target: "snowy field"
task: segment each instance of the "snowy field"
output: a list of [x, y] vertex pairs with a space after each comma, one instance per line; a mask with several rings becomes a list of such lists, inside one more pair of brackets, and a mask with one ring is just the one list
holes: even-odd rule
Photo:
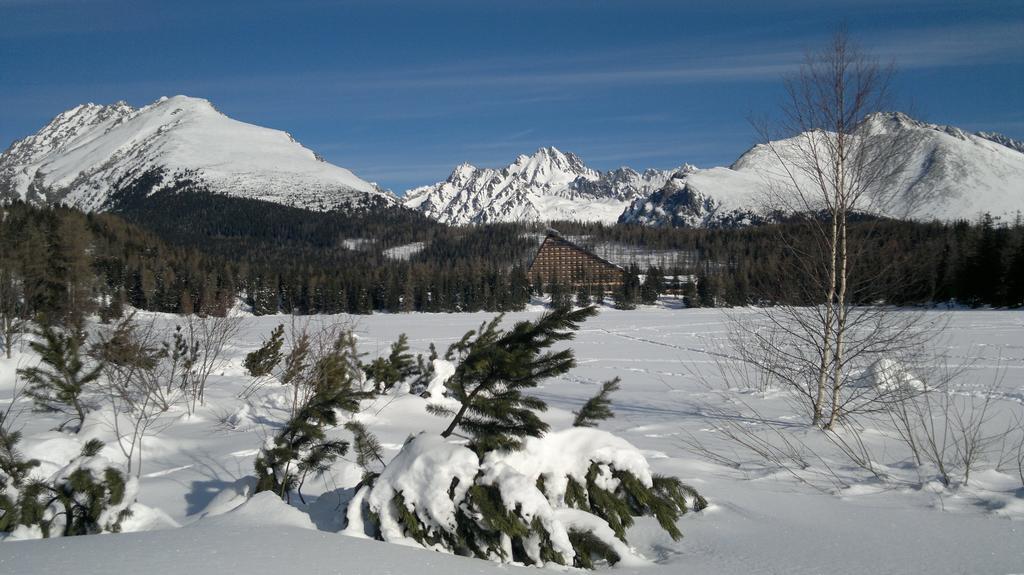
[[[922, 471], [878, 429], [862, 432], [887, 480], [880, 480], [857, 469], [815, 431], [804, 428], [786, 393], [723, 389], [719, 368], [728, 352], [729, 318], [742, 320], [751, 311], [673, 310], [652, 307], [631, 311], [606, 310], [584, 324], [573, 343], [579, 366], [567, 375], [547, 382], [536, 393], [551, 406], [545, 417], [555, 430], [571, 425], [572, 413], [609, 378], [621, 376], [623, 389], [613, 396], [616, 417], [601, 425], [642, 449], [655, 471], [676, 476], [698, 489], [712, 504], [704, 512], [686, 514], [678, 524], [686, 537], [675, 543], [651, 520], [641, 520], [630, 532], [629, 542], [652, 563], [639, 567], [616, 567], [614, 571], [655, 575], [691, 573], [1024, 573], [1024, 492], [1016, 465], [989, 465], [976, 471], [968, 486], [945, 488]], [[289, 508], [271, 497], [257, 497], [235, 509], [237, 481], [253, 473], [254, 454], [287, 413], [287, 391], [266, 386], [245, 402], [236, 396], [250, 382], [240, 364], [245, 354], [257, 347], [275, 325], [292, 321], [288, 316], [243, 317], [241, 330], [229, 348], [230, 362], [208, 382], [207, 404], [190, 417], [179, 414], [167, 429], [144, 440], [139, 502], [161, 512], [138, 514], [127, 527], [147, 530], [123, 534], [0, 543], [0, 574], [59, 573], [184, 573], [190, 575], [241, 573], [354, 574], [528, 573], [536, 571], [344, 536], [344, 506], [361, 474], [354, 462], [339, 462], [328, 476], [304, 486], [307, 504]], [[971, 365], [954, 390], [963, 397], [992, 396], [989, 426], [1006, 428], [1024, 409], [1024, 311], [954, 311], [940, 314], [950, 325], [944, 344], [952, 361]], [[416, 314], [316, 317], [312, 322], [351, 322], [368, 357], [383, 354], [400, 333], [408, 333], [413, 352], [424, 352], [432, 341], [442, 353], [449, 344], [493, 315], [482, 314]], [[52, 472], [90, 436], [113, 442], [109, 414], [94, 412], [78, 437], [53, 431], [58, 419], [32, 413], [26, 401], [15, 425], [24, 431], [23, 451]], [[424, 430], [440, 432], [449, 421], [425, 413], [426, 400], [406, 393], [366, 402], [358, 417], [380, 440], [391, 457], [410, 434]], [[746, 427], [780, 429], [812, 454], [807, 468], [793, 472], [761, 464], [719, 433], [722, 417]], [[11, 402], [15, 368], [32, 365], [37, 359], [26, 352], [0, 362], [0, 407]], [[506, 322], [535, 317], [539, 311], [509, 314]], [[157, 327], [173, 328], [174, 316], [158, 316]], [[742, 418], [748, 405], [764, 418]], [[121, 453], [108, 444], [107, 454], [115, 460]], [[728, 456], [712, 462], [707, 452]]]

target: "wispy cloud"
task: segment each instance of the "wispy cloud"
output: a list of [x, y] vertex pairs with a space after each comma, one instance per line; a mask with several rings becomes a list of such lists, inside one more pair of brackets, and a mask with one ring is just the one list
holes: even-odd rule
[[[807, 50], [824, 44], [825, 34], [754, 42], [733, 37], [709, 43], [698, 52], [684, 41], [670, 44], [532, 58], [502, 56], [431, 66], [395, 66], [366, 71], [339, 71], [332, 69], [309, 69], [299, 72], [252, 73], [248, 71], [187, 79], [189, 89], [205, 93], [224, 91], [278, 93], [315, 84], [321, 98], [364, 95], [368, 93], [424, 91], [465, 93], [471, 89], [502, 93], [501, 105], [532, 99], [541, 102], [572, 98], [572, 91], [590, 87], [648, 86], [763, 81], [771, 81], [798, 68]], [[854, 34], [868, 51], [884, 59], [893, 59], [900, 69], [937, 68], [999, 62], [1024, 62], [1024, 19], [1009, 22], [894, 30], [878, 33]], [[435, 118], [464, 109], [463, 103], [453, 102], [446, 110], [411, 108], [374, 113], [373, 119]], [[175, 83], [163, 78], [142, 78], [118, 82], [119, 88], [163, 89]], [[479, 99], [473, 105], [484, 106], [487, 100]]]
[[1024, 19], [1002, 23], [936, 27], [916, 30], [909, 30], [883, 35], [870, 35], [865, 42], [867, 49], [880, 56], [893, 58], [900, 68], [936, 68], [996, 62], [1021, 62], [1024, 58]]
[[[749, 81], [773, 79], [798, 68], [807, 50], [822, 44], [825, 36], [754, 42], [718, 48], [713, 45], [698, 54], [683, 45], [667, 45], [628, 51], [609, 51], [601, 54], [569, 55], [539, 59], [526, 68], [520, 60], [494, 59], [467, 64], [426, 68], [390, 69], [383, 73], [348, 77], [334, 85], [335, 90], [411, 89], [514, 88], [576, 88], [586, 86], [601, 86]], [[1005, 61], [1016, 62], [1024, 60], [1024, 20], [1007, 22], [896, 30], [859, 36], [866, 50], [886, 59], [892, 58], [903, 69], [937, 68]]]

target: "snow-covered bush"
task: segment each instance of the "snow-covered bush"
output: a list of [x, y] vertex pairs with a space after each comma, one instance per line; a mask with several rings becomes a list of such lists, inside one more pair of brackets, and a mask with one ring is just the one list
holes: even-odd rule
[[589, 428], [573, 428], [526, 440], [521, 451], [490, 451], [481, 461], [473, 450], [427, 433], [411, 439], [375, 482], [353, 501], [358, 508], [349, 512], [349, 524], [362, 525], [362, 503], [382, 540], [493, 560], [538, 565], [550, 563], [591, 567], [596, 557], [614, 563], [638, 563], [644, 561], [627, 545], [626, 530], [638, 516], [654, 516], [674, 540], [682, 536], [674, 522], [691, 508], [700, 510], [707, 504], [694, 490], [675, 479], [654, 475], [642, 454], [633, 445], [607, 432]]
[[865, 372], [863, 376], [866, 383], [884, 392], [899, 392], [908, 393], [925, 391], [925, 385], [899, 362], [890, 358], [881, 358], [872, 364]]
[[132, 515], [131, 507], [137, 495], [137, 480], [128, 478], [107, 459], [99, 454], [105, 444], [94, 439], [85, 443], [79, 456], [45, 480], [28, 478], [28, 473], [38, 462], [20, 460], [12, 444], [4, 443], [4, 463], [0, 471], [0, 506], [5, 513], [0, 519], [0, 531], [8, 531], [16, 538], [26, 538], [81, 535], [120, 531], [122, 522]]
[[[547, 409], [543, 401], [522, 393], [546, 378], [567, 372], [575, 363], [572, 350], [547, 351], [556, 342], [571, 339], [580, 322], [594, 313], [592, 307], [574, 311], [562, 307], [533, 322], [520, 322], [507, 332], [498, 328], [500, 318], [469, 333], [449, 348], [446, 362], [435, 362], [435, 380], [430, 384], [431, 412], [452, 415], [452, 422], [440, 436], [423, 433], [411, 439], [374, 480], [366, 481], [349, 504], [347, 533], [360, 535], [367, 521], [381, 540], [498, 561], [536, 565], [555, 564], [592, 567], [595, 561], [639, 563], [644, 560], [628, 546], [626, 531], [638, 516], [653, 516], [674, 540], [682, 536], [675, 521], [692, 507], [701, 510], [707, 504], [693, 489], [674, 478], [655, 476], [641, 452], [623, 439], [591, 427], [579, 427], [551, 433], [537, 414]], [[586, 426], [611, 416], [609, 395], [617, 388], [613, 380], [577, 414], [577, 424]], [[467, 446], [449, 439], [456, 430], [470, 440]]]
[[9, 532], [18, 526], [21, 522], [21, 491], [28, 481], [31, 471], [40, 465], [40, 461], [33, 459], [25, 459], [17, 448], [21, 438], [21, 432], [9, 430], [4, 424], [9, 412], [0, 412], [0, 533]]

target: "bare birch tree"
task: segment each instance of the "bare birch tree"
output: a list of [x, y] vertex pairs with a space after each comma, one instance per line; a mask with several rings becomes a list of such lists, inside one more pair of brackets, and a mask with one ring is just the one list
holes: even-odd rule
[[912, 342], [915, 346], [923, 333], [914, 314], [892, 315], [886, 307], [855, 305], [872, 302], [872, 294], [888, 277], [858, 273], [857, 264], [869, 246], [851, 243], [850, 219], [864, 215], [900, 216], [909, 213], [923, 198], [910, 197], [899, 177], [913, 145], [898, 131], [878, 127], [888, 100], [893, 69], [860, 50], [841, 30], [823, 50], [808, 53], [799, 71], [785, 80], [786, 95], [779, 122], [755, 124], [774, 167], [765, 174], [765, 208], [795, 220], [790, 225], [810, 230], [813, 241], [798, 243], [781, 228], [780, 239], [787, 249], [792, 272], [804, 279], [801, 293], [786, 294], [786, 299], [798, 305], [780, 305], [764, 309], [763, 321], [740, 326], [740, 339], [747, 339], [745, 358], [804, 396], [814, 425], [832, 430], [852, 404], [864, 399], [844, 395], [852, 373], [878, 359], [878, 354], [890, 352]]

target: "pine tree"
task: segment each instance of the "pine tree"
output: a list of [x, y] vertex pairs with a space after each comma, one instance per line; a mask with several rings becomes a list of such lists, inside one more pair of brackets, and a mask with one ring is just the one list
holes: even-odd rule
[[639, 278], [640, 268], [633, 262], [623, 275], [623, 282], [616, 290], [613, 296], [614, 307], [617, 309], [628, 310], [635, 309], [635, 305], [639, 296], [640, 286]]
[[662, 271], [658, 267], [650, 266], [646, 272], [645, 278], [640, 288], [640, 297], [642, 302], [649, 305], [657, 302], [657, 298], [664, 290]]
[[256, 350], [247, 354], [243, 362], [243, 365], [252, 377], [262, 377], [270, 374], [273, 369], [282, 360], [283, 356], [281, 350], [284, 343], [284, 324], [279, 324], [271, 333], [269, 338]]
[[576, 294], [576, 298], [575, 303], [577, 307], [586, 307], [591, 304], [591, 300], [590, 296], [589, 291], [585, 285], [581, 284], [578, 288]]
[[72, 329], [80, 330], [84, 322], [85, 316], [93, 310], [95, 303], [92, 298], [92, 287], [96, 277], [91, 268], [91, 260], [87, 250], [92, 242], [92, 235], [86, 224], [84, 216], [79, 213], [65, 213], [56, 213], [53, 225], [50, 254], [47, 260], [50, 269], [46, 279], [50, 302], [54, 307], [51, 318]]
[[565, 373], [576, 365], [572, 350], [546, 351], [554, 342], [570, 340], [581, 322], [596, 314], [595, 308], [588, 307], [573, 311], [568, 308], [557, 308], [533, 322], [518, 322], [510, 331], [499, 330], [500, 316], [476, 330], [469, 332], [449, 348], [445, 358], [459, 362], [455, 373], [446, 383], [450, 396], [460, 403], [460, 408], [453, 414], [441, 408], [432, 408], [437, 415], [455, 415], [442, 436], [448, 437], [458, 430], [470, 437], [472, 447], [479, 453], [495, 449], [517, 449], [524, 437], [539, 437], [549, 428], [536, 414], [546, 410], [546, 403], [536, 398], [524, 395], [524, 391], [534, 388], [542, 380]]
[[13, 262], [3, 257], [0, 261], [0, 347], [2, 347], [7, 358], [11, 358], [13, 347], [26, 329], [28, 323], [26, 305], [23, 286], [24, 282], [17, 277]]
[[63, 333], [53, 326], [43, 325], [37, 334], [42, 340], [29, 343], [30, 348], [40, 355], [40, 365], [17, 370], [19, 374], [26, 382], [25, 394], [33, 400], [37, 410], [60, 413], [69, 417], [58, 428], [59, 432], [73, 422], [76, 433], [84, 422], [87, 409], [84, 396], [90, 386], [101, 376], [102, 364], [98, 363], [90, 368], [86, 367], [86, 359], [81, 349], [83, 336], [76, 333]]
[[557, 280], [553, 280], [550, 284], [548, 290], [550, 294], [550, 303], [551, 307], [556, 309], [563, 308], [569, 308], [572, 304], [572, 293], [564, 284]]
[[[340, 335], [327, 353], [315, 358], [303, 384], [311, 393], [296, 409], [281, 431], [261, 451], [254, 462], [257, 475], [256, 492], [271, 491], [286, 501], [290, 500], [291, 493], [295, 491], [304, 502], [301, 489], [307, 476], [317, 477], [326, 472], [337, 458], [348, 452], [348, 441], [327, 438], [326, 429], [337, 426], [339, 411], [352, 413], [358, 411], [360, 401], [370, 395], [359, 391], [350, 366], [356, 361], [348, 333]], [[297, 361], [290, 361], [286, 366], [284, 380], [293, 372], [296, 379], [303, 377], [297, 374], [306, 368]]]
[[1017, 307], [1024, 306], [1024, 234], [1018, 231], [1019, 238], [1017, 247], [1010, 261], [1007, 274], [1008, 282], [1007, 289], [1006, 304], [1012, 307]]
[[702, 272], [697, 278], [696, 294], [699, 307], [715, 307], [715, 293], [716, 289], [714, 277], [706, 273]]
[[604, 382], [600, 391], [594, 396], [589, 399], [581, 408], [579, 412], [574, 412], [575, 417], [573, 424], [574, 427], [594, 427], [599, 421], [614, 417], [614, 413], [610, 410], [611, 402], [609, 398], [610, 394], [620, 389], [619, 384], [621, 379], [617, 378]]
[[416, 374], [417, 367], [412, 354], [408, 353], [409, 348], [407, 335], [403, 333], [391, 346], [390, 354], [386, 357], [381, 357], [376, 359], [364, 368], [367, 378], [374, 383], [376, 393], [386, 393], [398, 383]]
[[617, 288], [613, 294], [613, 308], [621, 310], [630, 310], [635, 309], [635, 304], [633, 299], [629, 293], [626, 284], [622, 284]]
[[525, 269], [521, 265], [517, 264], [511, 270], [509, 278], [509, 290], [510, 302], [508, 308], [510, 310], [520, 310], [530, 301], [530, 284], [528, 276]]

